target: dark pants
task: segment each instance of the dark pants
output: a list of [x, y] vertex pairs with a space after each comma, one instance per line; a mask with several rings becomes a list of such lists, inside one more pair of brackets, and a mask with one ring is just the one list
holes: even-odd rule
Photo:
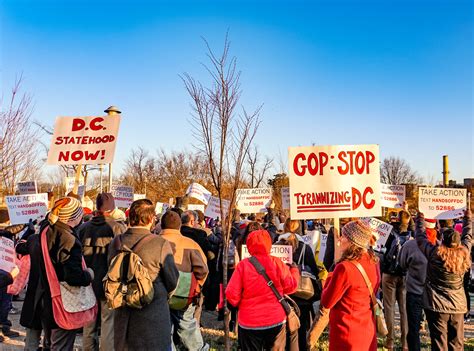
[[428, 310], [425, 310], [426, 315], [430, 332], [431, 342], [431, 351], [459, 351], [463, 350], [464, 336], [464, 313], [454, 313], [450, 314], [446, 313], [440, 313]]
[[470, 270], [468, 270], [465, 274], [463, 280], [464, 289], [467, 301], [468, 312], [467, 313], [466, 317], [469, 317], [471, 304], [469, 291], [470, 277]]
[[72, 351], [74, 348], [74, 343], [76, 336], [76, 330], [66, 330], [58, 328], [59, 329], [51, 329], [51, 351]]
[[286, 342], [286, 326], [284, 323], [283, 325], [267, 329], [259, 330], [244, 329], [239, 326], [238, 331], [238, 339], [240, 347], [242, 351], [263, 351], [261, 350], [270, 351], [284, 351]]
[[12, 307], [12, 295], [8, 294], [7, 293], [7, 287], [0, 289], [0, 323], [3, 330], [9, 330], [12, 325], [11, 321], [8, 320], [8, 314]]
[[303, 304], [297, 304], [300, 309], [300, 327], [298, 331], [298, 338], [299, 350], [306, 350], [306, 337], [309, 330], [312, 324], [312, 322], [315, 316], [314, 310], [312, 304], [305, 303]]
[[423, 308], [422, 299], [423, 295], [414, 294], [407, 291], [406, 296], [406, 305], [408, 325], [407, 343], [410, 351], [420, 351], [421, 346], [420, 343], [420, 331], [422, 318]]

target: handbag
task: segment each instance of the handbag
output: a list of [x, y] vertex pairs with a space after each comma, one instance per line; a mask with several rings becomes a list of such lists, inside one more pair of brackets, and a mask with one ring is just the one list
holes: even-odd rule
[[305, 300], [308, 300], [313, 297], [315, 292], [314, 289], [314, 284], [317, 280], [311, 271], [305, 266], [304, 261], [304, 257], [306, 246], [305, 242], [301, 252], [297, 264], [300, 269], [301, 276], [296, 292], [291, 295]]
[[18, 295], [25, 287], [28, 281], [30, 270], [31, 263], [30, 260], [30, 255], [23, 255], [20, 259], [16, 258], [16, 262], [19, 270], [19, 274], [15, 277], [13, 283], [7, 287], [7, 293], [13, 295]]
[[[59, 282], [57, 275], [51, 260], [47, 244], [46, 233], [49, 227], [46, 227], [41, 234], [41, 246], [45, 264], [46, 274], [50, 288], [52, 303], [52, 308], [55, 322], [61, 329], [70, 330], [78, 329], [96, 320], [98, 309], [97, 302], [91, 285], [84, 287], [79, 287], [71, 286], [65, 282]], [[86, 268], [84, 260], [82, 258], [82, 267]]]
[[277, 299], [281, 304], [287, 316], [287, 327], [290, 333], [297, 331], [300, 327], [300, 323], [299, 316], [300, 312], [298, 307], [296, 303], [292, 299], [287, 296], [283, 297], [281, 295], [275, 287], [272, 281], [267, 274], [264, 267], [261, 264], [253, 255], [248, 259], [255, 268], [259, 274], [263, 276], [267, 283], [267, 284], [275, 295]]
[[372, 285], [364, 269], [360, 263], [352, 261], [349, 261], [355, 265], [362, 275], [368, 288], [371, 298], [371, 305], [375, 319], [377, 335], [380, 337], [384, 337], [388, 335], [388, 331], [383, 311], [383, 306], [381, 301], [375, 297]]

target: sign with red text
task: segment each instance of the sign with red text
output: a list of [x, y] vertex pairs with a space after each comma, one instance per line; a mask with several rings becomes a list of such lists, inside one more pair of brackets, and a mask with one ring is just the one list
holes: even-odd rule
[[21, 182], [17, 183], [17, 189], [20, 195], [32, 194], [36, 194], [37, 192], [37, 185], [36, 181], [24, 181], [26, 182]]
[[389, 208], [402, 208], [405, 200], [406, 194], [406, 190], [404, 185], [390, 185], [381, 183], [381, 206]]
[[34, 194], [11, 196], [6, 196], [6, 202], [11, 225], [20, 224], [24, 224], [28, 223], [30, 219], [34, 220], [45, 216], [47, 212], [48, 206], [48, 195], [45, 193], [38, 194]]
[[14, 243], [12, 240], [2, 237], [0, 237], [0, 269], [1, 269], [7, 272], [11, 272], [14, 268], [16, 265], [15, 260], [16, 256], [15, 252]]
[[[292, 251], [292, 246], [290, 245], [272, 245], [270, 253], [270, 255], [278, 258], [284, 262], [282, 263], [286, 263], [290, 264], [293, 262], [292, 257], [293, 252]], [[246, 245], [242, 245], [242, 260], [251, 257], [251, 254], [250, 254]]]
[[337, 145], [333, 146], [289, 147], [290, 210], [292, 219], [334, 218], [343, 217], [358, 217], [381, 216], [379, 150], [379, 145]]
[[56, 119], [55, 126], [47, 161], [48, 164], [62, 165], [81, 164], [97, 164], [112, 163], [113, 161], [120, 120], [119, 114], [114, 116], [92, 117], [59, 117]]
[[376, 251], [380, 252], [383, 247], [384, 247], [387, 240], [393, 228], [393, 226], [385, 222], [379, 220], [375, 218], [367, 217], [361, 219], [368, 224], [373, 234], [376, 238], [376, 244], [374, 248]]
[[[220, 205], [219, 198], [212, 196], [209, 198], [209, 202], [205, 210], [204, 215], [211, 218], [215, 219], [220, 218], [222, 221], [220, 210]], [[227, 216], [227, 215], [229, 211], [230, 201], [228, 200], [223, 199], [222, 201], [223, 203], [224, 217]]]
[[290, 196], [289, 187], [284, 187], [282, 188], [281, 189], [282, 208], [283, 209], [290, 209]]
[[463, 216], [463, 211], [466, 209], [467, 203], [466, 197], [467, 193], [467, 189], [451, 188], [440, 188], [418, 187], [419, 192], [418, 195], [419, 201], [418, 203], [419, 211], [424, 214], [425, 218], [434, 219], [454, 219]]
[[121, 208], [129, 208], [132, 203], [134, 200], [134, 188], [130, 186], [126, 186], [122, 185], [114, 184], [111, 189], [111, 193], [114, 198], [116, 207]]
[[270, 205], [272, 198], [272, 188], [254, 188], [252, 189], [237, 189], [236, 198], [236, 208], [242, 212], [240, 213], [252, 213], [267, 212], [266, 207]]
[[208, 204], [210, 196], [212, 195], [210, 191], [209, 191], [203, 186], [198, 183], [193, 183], [187, 188], [186, 193], [187, 196], [194, 198], [204, 203], [204, 204]]

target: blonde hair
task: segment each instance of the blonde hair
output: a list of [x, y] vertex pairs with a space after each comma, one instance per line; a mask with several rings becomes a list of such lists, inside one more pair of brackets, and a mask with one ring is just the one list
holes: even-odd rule
[[291, 218], [288, 218], [285, 222], [284, 228], [284, 232], [288, 233], [288, 232], [292, 234], [285, 240], [293, 247], [293, 251], [297, 249], [299, 244], [298, 240], [295, 234], [299, 227], [300, 226], [299, 221], [295, 220], [291, 220]]
[[471, 264], [469, 254], [466, 248], [462, 246], [460, 247], [450, 248], [444, 245], [438, 246], [438, 256], [442, 259], [444, 267], [448, 272], [456, 274], [463, 274], [470, 268]]

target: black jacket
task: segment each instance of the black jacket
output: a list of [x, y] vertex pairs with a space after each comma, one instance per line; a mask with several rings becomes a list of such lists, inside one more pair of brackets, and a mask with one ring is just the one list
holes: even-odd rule
[[[466, 297], [463, 286], [463, 277], [465, 272], [458, 274], [448, 272], [445, 268], [442, 260], [438, 254], [439, 244], [433, 245], [427, 240], [423, 218], [418, 218], [416, 225], [416, 238], [418, 246], [428, 260], [428, 265], [425, 290], [423, 298], [424, 308], [441, 313], [466, 313], [468, 310]], [[470, 217], [464, 217], [461, 242], [465, 249], [470, 252], [472, 244], [472, 222]]]
[[78, 230], [78, 235], [82, 242], [84, 258], [87, 266], [93, 269], [94, 273], [94, 279], [92, 284], [95, 294], [98, 299], [101, 299], [105, 297], [102, 281], [108, 270], [108, 264], [107, 260], [108, 252], [108, 248], [110, 243], [114, 237], [125, 232], [126, 228], [122, 223], [117, 222], [113, 219], [103, 215], [99, 215], [94, 217], [89, 221], [81, 225]]
[[213, 251], [210, 243], [207, 237], [207, 233], [204, 230], [183, 225], [180, 230], [180, 231], [182, 235], [191, 239], [197, 243], [200, 247], [204, 254], [207, 256], [209, 251]]

